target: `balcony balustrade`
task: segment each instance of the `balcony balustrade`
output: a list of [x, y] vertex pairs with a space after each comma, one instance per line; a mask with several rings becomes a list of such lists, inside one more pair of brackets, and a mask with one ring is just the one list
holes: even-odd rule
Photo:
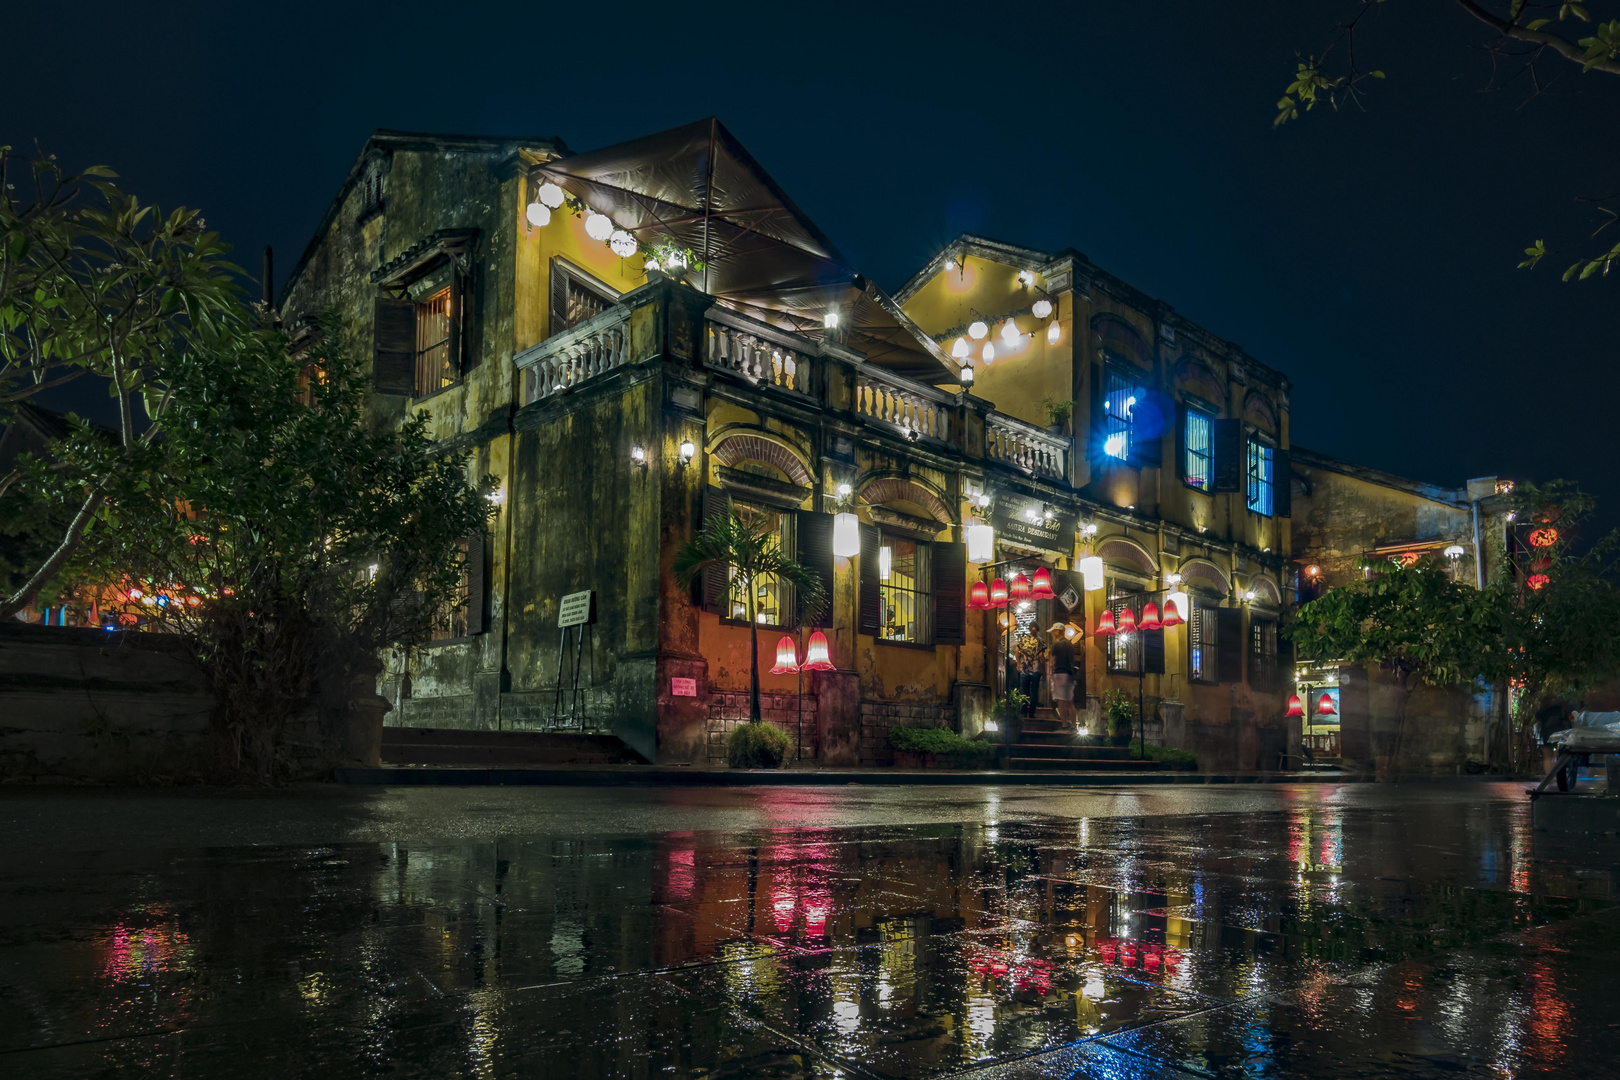
[[956, 396], [872, 366], [864, 366], [858, 370], [856, 388], [856, 412], [877, 425], [891, 425], [912, 440], [925, 436], [948, 443], [954, 438], [953, 421], [957, 408]]
[[567, 330], [519, 353], [515, 358], [521, 377], [521, 403], [528, 404], [567, 391], [581, 383], [630, 363], [629, 337], [630, 307], [615, 305]]
[[768, 385], [787, 392], [803, 395], [812, 394], [812, 374], [815, 362], [812, 343], [760, 321], [717, 307], [705, 314], [704, 360], [707, 365], [736, 373], [754, 385]]
[[1050, 479], [1067, 479], [1068, 438], [1053, 435], [1035, 426], [998, 412], [992, 412], [986, 418], [986, 454], [993, 460], [1003, 462], [1030, 474]]

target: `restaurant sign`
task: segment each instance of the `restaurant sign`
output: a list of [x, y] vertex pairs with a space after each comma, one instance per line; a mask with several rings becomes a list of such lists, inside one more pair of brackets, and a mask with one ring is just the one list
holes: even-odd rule
[[1051, 518], [1045, 517], [1037, 504], [1031, 501], [998, 499], [992, 509], [991, 522], [998, 539], [1013, 543], [1066, 555], [1072, 555], [1075, 543], [1076, 517], [1062, 512]]

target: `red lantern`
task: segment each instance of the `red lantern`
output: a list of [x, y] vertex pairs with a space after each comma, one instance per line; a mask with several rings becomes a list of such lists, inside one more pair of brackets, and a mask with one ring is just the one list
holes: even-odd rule
[[1297, 693], [1290, 696], [1287, 706], [1287, 711], [1286, 715], [1289, 717], [1302, 717], [1304, 714], [1303, 701]]
[[1320, 697], [1316, 706], [1316, 711], [1318, 715], [1327, 716], [1333, 716], [1338, 714], [1332, 698], [1329, 693], [1324, 692]]
[[1162, 628], [1158, 608], [1155, 602], [1148, 600], [1143, 609], [1140, 625], [1141, 629], [1145, 631], [1158, 630]]
[[1029, 579], [1021, 572], [1017, 572], [1010, 582], [1010, 596], [1013, 601], [1022, 601], [1030, 598], [1031, 592], [1031, 585]]
[[1137, 631], [1137, 621], [1133, 609], [1126, 607], [1120, 611], [1118, 623], [1119, 632], [1127, 634]]
[[1167, 599], [1164, 608], [1162, 619], [1162, 625], [1166, 628], [1184, 624], [1186, 620], [1182, 616], [1173, 598]]
[[827, 671], [836, 670], [835, 665], [829, 659], [829, 644], [825, 635], [821, 630], [816, 630], [811, 635], [807, 644], [805, 662], [802, 669], [809, 671]]
[[1116, 629], [1114, 617], [1112, 611], [1106, 609], [1100, 616], [1095, 633], [1099, 636], [1110, 636], [1116, 633]]
[[797, 661], [797, 653], [795, 644], [791, 636], [785, 634], [779, 641], [777, 648], [775, 665], [770, 669], [770, 673], [775, 674], [795, 673], [801, 670]]
[[983, 610], [991, 607], [989, 587], [984, 581], [978, 581], [971, 586], [969, 596], [969, 608], [976, 610]]
[[1547, 586], [1550, 582], [1550, 577], [1543, 573], [1533, 573], [1526, 580], [1527, 586], [1533, 590], [1539, 590]]
[[1002, 578], [996, 577], [990, 585], [990, 607], [995, 608], [1005, 608], [1008, 603], [1008, 585]]
[[1055, 595], [1052, 588], [1052, 579], [1050, 569], [1041, 566], [1035, 572], [1030, 596], [1034, 599], [1053, 599]]

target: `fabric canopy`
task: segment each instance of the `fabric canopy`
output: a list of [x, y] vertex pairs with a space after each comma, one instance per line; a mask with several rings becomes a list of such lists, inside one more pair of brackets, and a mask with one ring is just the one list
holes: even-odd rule
[[824, 314], [837, 310], [846, 343], [888, 370], [931, 383], [956, 381], [956, 364], [878, 288], [854, 272], [842, 255], [719, 121], [712, 118], [598, 150], [547, 162], [537, 171], [650, 246], [671, 242], [694, 253], [704, 266], [690, 281], [728, 307], [797, 333], [820, 335]]

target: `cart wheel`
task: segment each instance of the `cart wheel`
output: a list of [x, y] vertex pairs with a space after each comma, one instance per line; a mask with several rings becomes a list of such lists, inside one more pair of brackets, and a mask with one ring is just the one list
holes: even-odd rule
[[1575, 767], [1572, 761], [1558, 769], [1555, 775], [1556, 788], [1562, 792], [1567, 792], [1573, 787], [1576, 778]]

